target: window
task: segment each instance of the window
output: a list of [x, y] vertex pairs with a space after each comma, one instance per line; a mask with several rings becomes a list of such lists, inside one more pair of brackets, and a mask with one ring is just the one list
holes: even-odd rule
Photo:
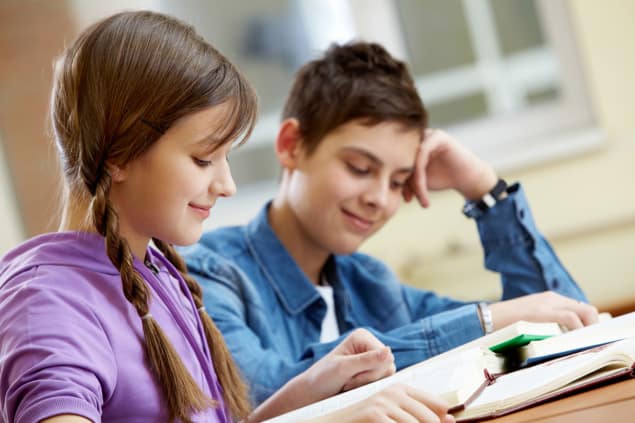
[[399, 0], [396, 4], [403, 26], [404, 41], [421, 94], [431, 113], [431, 125], [450, 126], [452, 133], [484, 158], [502, 170], [560, 157], [600, 146], [602, 133], [593, 127], [593, 119], [572, 37], [573, 30], [564, 1], [491, 0], [433, 1]]

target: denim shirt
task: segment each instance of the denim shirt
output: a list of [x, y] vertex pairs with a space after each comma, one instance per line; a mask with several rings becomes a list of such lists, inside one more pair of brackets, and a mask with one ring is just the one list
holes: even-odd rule
[[[203, 287], [205, 306], [221, 332], [250, 387], [253, 403], [259, 404], [292, 378], [306, 369], [340, 343], [351, 329], [364, 327], [392, 349], [397, 369], [402, 368], [443, 352], [483, 335], [476, 304], [456, 300], [402, 284], [391, 270], [380, 261], [361, 253], [330, 257], [325, 267], [326, 277], [333, 287], [337, 319], [341, 337], [329, 343], [320, 343], [321, 324], [326, 312], [326, 305], [315, 287], [294, 261], [269, 225], [267, 204], [247, 226], [222, 228], [206, 233], [197, 245], [182, 250], [189, 269]], [[522, 188], [515, 184], [510, 195], [478, 219], [477, 224], [485, 255], [485, 267], [501, 274], [503, 299], [549, 290], [586, 302], [584, 294], [559, 261], [551, 247], [536, 228]]]

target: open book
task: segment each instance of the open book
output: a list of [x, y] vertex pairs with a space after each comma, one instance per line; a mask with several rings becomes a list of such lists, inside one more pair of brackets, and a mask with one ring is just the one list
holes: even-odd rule
[[450, 407], [457, 410], [462, 408], [471, 401], [494, 379], [493, 375], [502, 373], [502, 361], [500, 357], [485, 348], [475, 347], [459, 351], [443, 360], [427, 360], [404, 369], [388, 377], [285, 414], [266, 422], [273, 423], [295, 422], [320, 416], [340, 409], [363, 400], [392, 384], [397, 383], [409, 384], [423, 390], [433, 392], [445, 399]]
[[562, 333], [557, 323], [536, 323], [520, 321], [514, 324], [477, 339], [469, 343], [399, 371], [391, 376], [280, 416], [270, 421], [275, 423], [292, 422], [319, 416], [340, 409], [367, 398], [377, 392], [394, 383], [407, 383], [426, 391], [433, 392], [445, 399], [451, 410], [458, 410], [463, 408], [473, 400], [494, 379], [495, 375], [501, 374], [506, 370], [504, 357], [490, 350], [503, 350], [524, 345], [534, 339], [541, 339]]
[[[556, 323], [531, 323], [521, 321], [400, 371], [386, 378], [299, 409], [270, 420], [276, 423], [294, 422], [327, 414], [363, 400], [393, 383], [405, 383], [438, 395], [445, 399], [452, 412], [464, 419], [507, 413], [587, 385], [632, 373], [635, 354], [635, 337], [599, 349], [589, 350], [588, 354], [572, 355], [525, 369], [505, 374], [507, 361], [503, 355], [493, 353], [491, 349], [508, 352], [521, 349], [525, 346], [558, 338], [575, 340], [581, 345], [587, 339], [585, 331], [609, 332], [602, 327], [615, 327], [612, 340], [625, 338], [635, 326], [635, 312], [581, 329], [564, 334]], [[512, 384], [514, 389], [500, 388]], [[594, 361], [588, 363], [587, 358], [592, 356]], [[538, 342], [531, 339], [547, 339]]]
[[602, 319], [599, 324], [592, 325], [543, 340], [536, 340], [531, 342], [527, 345], [518, 348], [518, 358], [521, 367], [529, 366], [533, 364], [604, 344], [610, 342], [630, 337], [635, 336], [635, 313], [630, 313], [611, 319]]
[[581, 389], [611, 380], [635, 375], [635, 337], [631, 337], [537, 365], [499, 376], [494, 382], [485, 388], [475, 400], [462, 410], [455, 412], [457, 423], [501, 416]]

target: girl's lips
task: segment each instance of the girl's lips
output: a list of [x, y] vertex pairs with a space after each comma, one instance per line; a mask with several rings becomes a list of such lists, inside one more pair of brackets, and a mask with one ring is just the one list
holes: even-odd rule
[[204, 219], [208, 217], [209, 217], [211, 206], [202, 206], [191, 203], [187, 205], [197, 214]]

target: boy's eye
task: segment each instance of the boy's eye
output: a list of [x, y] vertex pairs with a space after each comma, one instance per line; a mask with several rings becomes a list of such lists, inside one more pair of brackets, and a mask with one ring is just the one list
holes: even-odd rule
[[393, 180], [392, 182], [391, 180], [391, 187], [394, 189], [399, 189], [403, 188], [406, 183], [406, 181]]
[[194, 157], [192, 157], [193, 160], [196, 165], [200, 167], [207, 167], [212, 165], [212, 161], [210, 160], [204, 160]]
[[371, 169], [364, 167], [359, 167], [354, 165], [350, 163], [347, 163], [347, 166], [352, 173], [359, 175], [365, 175], [369, 173]]

